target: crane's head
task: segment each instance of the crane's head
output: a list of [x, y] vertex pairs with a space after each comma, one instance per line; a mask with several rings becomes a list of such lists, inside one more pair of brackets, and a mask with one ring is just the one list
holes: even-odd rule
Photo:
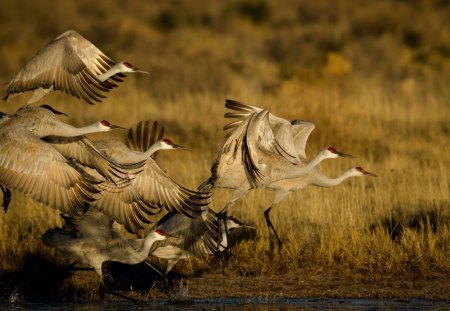
[[118, 64], [119, 68], [121, 72], [137, 72], [144, 73], [148, 74], [148, 72], [142, 70], [136, 67], [130, 63], [126, 61], [119, 63]]
[[167, 238], [167, 234], [164, 230], [160, 229], [158, 229], [154, 231], [155, 240], [165, 240]]
[[352, 176], [371, 176], [376, 177], [378, 176], [365, 170], [361, 167], [357, 166], [358, 167], [353, 167], [349, 169], [350, 172]]
[[166, 238], [170, 238], [179, 240], [180, 238], [180, 237], [167, 233], [166, 231], [160, 228], [153, 231], [153, 234], [155, 238], [155, 240], [165, 240]]
[[227, 216], [226, 220], [227, 230], [230, 232], [237, 228], [242, 228], [244, 227], [249, 228], [253, 228], [255, 227], [251, 226], [245, 224], [239, 220], [232, 216]]
[[160, 150], [161, 149], [167, 150], [174, 149], [186, 149], [186, 148], [180, 145], [178, 145], [172, 142], [170, 139], [165, 138], [161, 140], [160, 139], [159, 143], [161, 146]]
[[232, 231], [236, 228], [240, 227], [244, 224], [243, 223], [239, 221], [239, 220], [232, 216], [227, 216], [226, 220], [226, 224], [227, 230], [231, 232]]
[[109, 131], [117, 129], [125, 129], [125, 128], [120, 126], [114, 125], [105, 120], [101, 120], [103, 121], [99, 121], [96, 125], [98, 128], [100, 132], [105, 131]]
[[346, 157], [350, 157], [354, 158], [354, 156], [349, 154], [343, 153], [337, 150], [333, 147], [328, 147], [330, 148], [325, 149], [322, 151], [325, 157], [328, 158]]

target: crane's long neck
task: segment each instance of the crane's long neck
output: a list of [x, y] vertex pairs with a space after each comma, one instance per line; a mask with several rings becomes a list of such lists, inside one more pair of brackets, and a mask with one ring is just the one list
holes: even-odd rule
[[160, 143], [154, 143], [148, 150], [144, 152], [140, 152], [132, 150], [128, 150], [128, 152], [126, 152], [126, 157], [122, 159], [117, 159], [116, 157], [116, 161], [118, 161], [121, 163], [136, 163], [146, 161], [152, 154], [161, 149], [162, 149], [162, 144]]
[[122, 72], [120, 68], [119, 67], [120, 63], [113, 65], [109, 70], [104, 73], [97, 76], [97, 79], [101, 81], [102, 82], [106, 81], [107, 79], [116, 74]]
[[326, 159], [328, 158], [321, 152], [312, 160], [304, 166], [298, 167], [296, 167], [293, 169], [288, 170], [287, 174], [286, 179], [290, 179], [299, 177], [306, 174], [310, 172], [321, 162]]
[[139, 263], [147, 258], [151, 249], [151, 248], [156, 240], [156, 237], [154, 232], [152, 231], [146, 236], [140, 249], [136, 252], [135, 256], [137, 259]]
[[339, 185], [341, 183], [348, 178], [354, 176], [350, 171], [346, 171], [338, 177], [336, 178], [330, 178], [324, 175], [318, 175], [321, 177], [317, 177], [313, 182], [313, 185], [321, 187], [331, 187]]
[[99, 132], [102, 131], [98, 128], [98, 124], [94, 124], [87, 126], [79, 128], [73, 126], [62, 122], [54, 122], [50, 125], [44, 123], [43, 126], [39, 126], [32, 131], [37, 135], [42, 136], [52, 136], [71, 137], [80, 136], [91, 133]]
[[146, 156], [144, 157], [147, 158], [151, 156], [154, 153], [162, 149], [163, 147], [161, 142], [159, 141], [155, 143], [147, 150], [142, 154]]

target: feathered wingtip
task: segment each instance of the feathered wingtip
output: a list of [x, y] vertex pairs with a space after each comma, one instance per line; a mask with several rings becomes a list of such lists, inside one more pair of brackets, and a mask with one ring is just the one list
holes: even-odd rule
[[225, 107], [232, 110], [237, 111], [251, 113], [258, 111], [262, 109], [252, 106], [248, 105], [238, 101], [230, 99], [226, 99], [225, 102]]
[[206, 192], [208, 193], [212, 191], [213, 185], [211, 178], [208, 178], [200, 184], [197, 188], [198, 191], [202, 192]]
[[[165, 127], [161, 125], [156, 121], [145, 120], [137, 123], [134, 127], [129, 130], [127, 142], [128, 147], [133, 150], [143, 152], [147, 151], [152, 145], [163, 138], [165, 130]], [[154, 159], [156, 152], [152, 156]]]
[[234, 129], [235, 129], [247, 118], [254, 113], [263, 110], [257, 107], [251, 106], [235, 100], [227, 99], [225, 101], [225, 107], [234, 111], [232, 112], [227, 112], [224, 114], [224, 118], [232, 118], [240, 120], [233, 121], [227, 124], [223, 127], [223, 131], [228, 131], [225, 136], [227, 138], [230, 136]]

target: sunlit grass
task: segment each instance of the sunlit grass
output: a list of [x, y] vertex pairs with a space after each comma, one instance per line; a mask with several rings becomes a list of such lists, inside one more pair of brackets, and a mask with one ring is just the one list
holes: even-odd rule
[[[141, 68], [150, 71], [150, 75], [132, 74], [101, 103], [91, 106], [56, 91], [41, 101], [69, 114], [65, 121], [80, 127], [102, 119], [128, 128], [145, 119], [159, 120], [166, 128], [166, 136], [190, 150], [162, 152], [157, 160], [173, 179], [185, 186], [194, 189], [209, 176], [211, 163], [224, 142], [224, 99], [229, 98], [264, 108], [288, 120], [301, 119], [313, 122], [316, 126], [309, 139], [306, 151], [310, 159], [324, 147], [333, 146], [358, 158], [329, 160], [319, 166], [327, 176], [335, 176], [352, 166], [358, 165], [379, 176], [353, 178], [334, 188], [309, 187], [292, 194], [272, 211], [271, 218], [284, 243], [283, 254], [272, 259], [268, 255], [268, 234], [263, 214], [274, 194], [264, 189], [252, 190], [228, 212], [258, 228], [258, 239], [244, 243], [234, 250], [226, 272], [242, 275], [271, 275], [295, 273], [303, 268], [321, 271], [331, 269], [366, 275], [409, 273], [424, 276], [450, 272], [450, 138], [450, 92], [448, 87], [450, 58], [450, 33], [446, 27], [449, 8], [436, 1], [407, 3], [396, 1], [359, 5], [352, 1], [339, 1], [334, 8], [328, 1], [230, 1], [205, 5], [189, 0], [177, 1], [176, 9], [167, 2], [131, 2], [92, 6], [91, 2], [83, 0], [69, 4], [54, 4], [54, 14], [50, 15], [26, 1], [2, 2], [0, 13], [2, 18], [0, 58], [5, 60], [0, 69], [1, 81], [8, 81], [32, 54], [50, 39], [70, 28], [76, 29], [116, 60], [126, 59]], [[8, 214], [0, 213], [0, 271], [19, 267], [26, 254], [35, 252], [54, 257], [55, 253], [42, 244], [40, 237], [47, 229], [62, 223], [57, 212], [15, 192]], [[215, 189], [211, 207], [218, 212], [226, 203], [230, 192], [225, 189]], [[24, 104], [31, 94], [24, 94], [3, 105], [1, 111], [11, 113]], [[178, 265], [175, 269], [191, 272], [207, 266], [196, 259]], [[89, 136], [94, 139], [105, 138], [124, 138], [124, 132]]]
[[[253, 190], [230, 210], [231, 214], [257, 226], [259, 238], [255, 241], [248, 242], [234, 252], [235, 256], [230, 268], [258, 274], [279, 273], [306, 266], [317, 267], [336, 266], [366, 273], [385, 272], [390, 273], [420, 269], [421, 273], [435, 271], [449, 271], [449, 191], [448, 180], [450, 159], [448, 149], [442, 147], [448, 139], [445, 122], [450, 116], [449, 109], [432, 96], [425, 102], [409, 98], [384, 96], [381, 91], [374, 89], [365, 97], [357, 91], [349, 96], [331, 84], [326, 91], [318, 91], [312, 86], [304, 92], [313, 99], [306, 104], [293, 97], [285, 97], [284, 93], [262, 99], [258, 95], [251, 101], [252, 90], [237, 91], [238, 95], [230, 94], [232, 98], [246, 98], [247, 103], [268, 108], [275, 113], [288, 119], [301, 117], [317, 124], [306, 149], [310, 157], [324, 147], [332, 145], [346, 152], [356, 155], [357, 159], [328, 160], [319, 167], [328, 175], [336, 176], [351, 166], [359, 165], [377, 174], [377, 178], [370, 177], [354, 178], [336, 187], [326, 189], [311, 187], [294, 193], [273, 210], [272, 219], [284, 242], [284, 254], [273, 263], [267, 256], [268, 237], [263, 212], [270, 204], [273, 194], [267, 190]], [[72, 102], [57, 107], [69, 113], [72, 123], [83, 125], [101, 117], [125, 126], [132, 126], [134, 122], [146, 118], [157, 119], [167, 125], [166, 135], [177, 142], [187, 146], [190, 150], [167, 152], [159, 157], [160, 165], [179, 183], [194, 189], [209, 176], [210, 164], [224, 140], [222, 131], [225, 94], [178, 94], [166, 102], [156, 102], [150, 95], [141, 92], [131, 83], [104, 103], [82, 109], [93, 113], [77, 114], [82, 103]], [[47, 252], [38, 237], [48, 228], [60, 223], [57, 212], [14, 193], [11, 210], [0, 218], [2, 234], [0, 245], [3, 268], [13, 265], [24, 253]], [[219, 211], [227, 202], [229, 191], [217, 188], [214, 192], [211, 208]]]

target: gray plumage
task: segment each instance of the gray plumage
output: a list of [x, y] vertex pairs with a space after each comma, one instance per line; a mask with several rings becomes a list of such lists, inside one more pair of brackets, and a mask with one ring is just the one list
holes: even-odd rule
[[[166, 275], [179, 260], [194, 257], [205, 259], [209, 256], [214, 254], [218, 251], [223, 251], [228, 248], [235, 246], [241, 241], [255, 235], [256, 228], [244, 224], [232, 216], [227, 216], [226, 223], [226, 230], [223, 221], [219, 224], [217, 216], [212, 210], [207, 209], [199, 216], [194, 218], [190, 218], [178, 213], [167, 213], [152, 229], [161, 229], [170, 234], [181, 238], [177, 241], [165, 241], [157, 242], [154, 250], [152, 256], [168, 261], [165, 273]], [[221, 237], [217, 236], [218, 232], [221, 232]], [[219, 230], [219, 225], [223, 227]]]
[[[123, 167], [135, 163], [143, 163], [138, 171], [132, 171], [124, 180], [121, 176], [108, 180], [102, 179], [97, 170], [87, 167], [82, 167], [85, 176], [89, 179], [103, 180], [97, 187], [101, 192], [99, 198], [90, 204], [91, 206], [100, 210], [124, 226], [129, 232], [137, 233], [148, 228], [150, 224], [155, 222], [155, 216], [163, 210], [180, 212], [192, 217], [201, 213], [208, 202], [209, 192], [199, 192], [188, 189], [178, 184], [167, 175], [151, 157], [154, 153], [162, 149], [175, 149], [181, 147], [166, 139], [160, 139], [150, 146], [148, 150], [142, 152], [129, 149], [124, 143], [114, 140], [103, 140], [94, 142], [95, 148], [101, 151], [104, 156]], [[148, 140], [146, 136], [137, 135], [138, 140]], [[148, 130], [153, 132], [158, 127], [148, 126]], [[148, 133], [148, 135], [157, 139], [159, 134]], [[147, 144], [138, 144], [142, 147]]]
[[[82, 128], [76, 128], [59, 120], [50, 110], [42, 107], [34, 107], [28, 106], [19, 109], [14, 115], [10, 115], [6, 121], [0, 123], [0, 185], [23, 193], [32, 197], [42, 203], [58, 209], [65, 213], [71, 214], [78, 213], [86, 208], [86, 204], [95, 201], [98, 197], [99, 191], [96, 186], [98, 182], [94, 179], [86, 179], [78, 170], [77, 164], [74, 159], [66, 157], [57, 150], [50, 144], [40, 139], [50, 135], [76, 136], [94, 132], [108, 131], [114, 128], [107, 122], [103, 121]], [[101, 158], [105, 167], [110, 165], [106, 158]]]
[[140, 239], [138, 243], [134, 240], [130, 241], [124, 237], [119, 231], [113, 228], [113, 221], [106, 215], [95, 209], [89, 209], [84, 215], [71, 217], [64, 217], [65, 225], [61, 228], [48, 229], [42, 237], [45, 244], [50, 247], [55, 248], [61, 251], [63, 255], [69, 259], [79, 261], [93, 267], [99, 276], [101, 281], [103, 281], [102, 265], [106, 261], [114, 261], [132, 265], [137, 264], [145, 260], [150, 254], [155, 241], [166, 239], [166, 234], [161, 230], [151, 230], [144, 239]]
[[33, 96], [29, 99], [28, 104], [33, 103], [40, 99], [53, 90], [59, 90], [83, 100], [90, 104], [101, 101], [106, 97], [105, 93], [118, 85], [114, 82], [121, 82], [124, 75], [120, 72], [135, 72], [139, 70], [127, 62], [115, 63], [100, 50], [74, 30], [69, 30], [54, 39], [38, 51], [24, 66], [5, 87], [6, 93], [5, 100], [12, 96], [28, 91], [33, 91]]
[[[313, 171], [318, 164], [325, 159], [351, 156], [337, 151], [334, 147], [327, 148], [318, 153], [311, 162], [307, 161], [305, 149], [307, 140], [314, 127], [312, 123], [306, 121], [296, 120], [290, 122], [282, 118], [275, 116], [268, 111], [231, 100], [226, 100], [225, 106], [233, 111], [225, 114], [225, 118], [236, 118], [237, 120], [226, 125], [223, 130], [230, 130], [225, 143], [221, 149], [212, 165], [210, 178], [200, 185], [198, 189], [227, 188], [233, 189], [232, 197], [220, 213], [225, 213], [233, 204], [250, 190], [254, 188], [267, 188], [277, 191], [274, 201], [265, 212], [265, 216], [269, 230], [273, 232], [281, 248], [281, 242], [270, 220], [270, 209], [284, 197], [285, 189], [275, 187], [282, 181], [287, 184], [295, 185], [292, 181], [296, 178], [300, 178]], [[273, 248], [273, 243], [271, 238], [269, 247]]]

